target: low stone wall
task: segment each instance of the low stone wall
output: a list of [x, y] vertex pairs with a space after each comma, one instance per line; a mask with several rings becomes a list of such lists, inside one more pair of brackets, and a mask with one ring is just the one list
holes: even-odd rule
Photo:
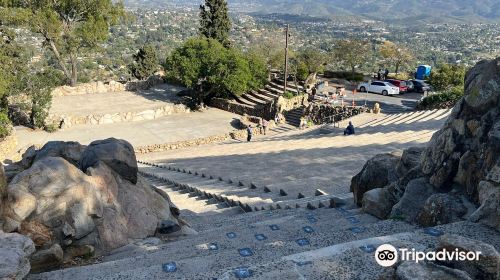
[[14, 128], [12, 130], [11, 135], [8, 136], [1, 140], [0, 141], [0, 158], [3, 162], [3, 160], [8, 158], [9, 157], [14, 153], [18, 143]]
[[48, 119], [48, 123], [52, 123], [61, 128], [68, 128], [77, 125], [98, 125], [125, 122], [130, 122], [146, 120], [153, 120], [168, 115], [180, 113], [190, 113], [190, 109], [182, 104], [169, 104], [169, 105], [154, 109], [136, 112], [126, 112], [110, 114], [104, 114], [81, 116], [68, 116], [64, 115], [58, 116], [54, 115], [50, 115]]
[[[223, 142], [231, 139], [246, 140], [247, 136], [247, 132], [245, 128], [240, 130], [236, 130], [228, 133], [190, 140], [174, 142], [162, 144], [158, 144], [143, 146], [135, 147], [135, 152], [138, 154], [146, 154], [156, 152], [160, 152], [179, 149], [210, 144]], [[259, 128], [255, 127], [253, 130], [253, 135], [260, 135], [261, 133]]]
[[369, 111], [370, 110], [362, 107], [336, 106], [324, 104], [316, 104], [312, 103], [306, 108], [305, 114], [314, 124], [318, 125], [326, 123], [338, 122]]
[[114, 81], [111, 81], [107, 83], [101, 82], [95, 82], [80, 84], [75, 87], [65, 86], [58, 87], [52, 91], [52, 96], [61, 96], [84, 95], [88, 94], [109, 93], [118, 93], [126, 91], [132, 91], [145, 90], [164, 82], [162, 78], [158, 76], [154, 76], [145, 81], [138, 81], [130, 82], [126, 83], [126, 84]]
[[302, 106], [307, 106], [309, 105], [308, 101], [308, 97], [307, 93], [302, 95], [296, 96], [290, 99], [285, 98], [281, 96], [278, 98], [277, 107], [278, 107], [278, 111], [281, 113], [285, 111], [289, 111]]

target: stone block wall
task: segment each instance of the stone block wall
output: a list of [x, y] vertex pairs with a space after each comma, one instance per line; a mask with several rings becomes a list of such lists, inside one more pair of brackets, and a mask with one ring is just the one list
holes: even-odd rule
[[64, 115], [60, 116], [56, 115], [50, 115], [48, 119], [48, 123], [52, 123], [61, 128], [68, 128], [77, 125], [96, 125], [117, 123], [124, 122], [130, 122], [148, 120], [153, 120], [165, 116], [180, 113], [190, 113], [190, 109], [182, 104], [170, 104], [165, 106], [154, 109], [151, 109], [143, 111], [133, 112], [125, 112], [110, 114], [102, 114], [82, 116], [70, 116]]
[[58, 87], [52, 91], [52, 96], [61, 96], [84, 95], [88, 94], [109, 93], [118, 93], [126, 91], [131, 91], [146, 90], [156, 85], [160, 84], [164, 82], [162, 77], [158, 76], [152, 76], [147, 80], [143, 81], [139, 81], [129, 82], [125, 84], [120, 82], [112, 81], [105, 83], [100, 81], [82, 84], [77, 85], [76, 87], [64, 86]]

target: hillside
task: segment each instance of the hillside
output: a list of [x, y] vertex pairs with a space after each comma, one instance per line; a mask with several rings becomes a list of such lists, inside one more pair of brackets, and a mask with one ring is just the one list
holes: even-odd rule
[[[450, 21], [455, 22], [465, 21], [469, 22], [488, 21], [500, 22], [500, 2], [496, 0], [413, 0], [390, 0], [384, 1], [364, 0], [245, 0], [228, 0], [233, 11], [244, 12], [303, 14], [314, 16], [327, 17], [342, 15], [356, 15], [368, 18], [396, 22], [405, 19], [421, 22]], [[137, 8], [176, 6], [196, 7], [202, 0], [170, 0], [166, 1], [154, 0], [124, 0], [128, 7]]]

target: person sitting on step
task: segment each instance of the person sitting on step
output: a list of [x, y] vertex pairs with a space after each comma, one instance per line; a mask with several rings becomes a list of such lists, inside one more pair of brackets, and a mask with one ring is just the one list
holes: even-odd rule
[[352, 122], [349, 122], [349, 124], [345, 130], [344, 131], [344, 135], [353, 135], [355, 134], [355, 130], [353, 125]]

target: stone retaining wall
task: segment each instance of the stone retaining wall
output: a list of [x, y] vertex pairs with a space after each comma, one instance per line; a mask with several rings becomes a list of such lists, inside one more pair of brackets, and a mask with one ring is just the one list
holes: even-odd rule
[[299, 95], [294, 97], [290, 99], [285, 98], [281, 96], [278, 98], [277, 107], [278, 105], [278, 110], [281, 114], [285, 111], [289, 111], [302, 106], [307, 106], [309, 105], [308, 100], [308, 95], [306, 94], [302, 94], [304, 95]]
[[212, 99], [210, 106], [233, 113], [241, 115], [248, 115], [252, 116], [263, 117], [269, 120], [273, 120], [276, 114], [291, 110], [297, 108], [301, 106], [308, 106], [308, 102], [307, 100], [308, 96], [307, 94], [301, 95], [288, 99], [284, 98], [280, 96], [277, 101], [273, 101], [266, 104], [262, 104], [254, 106], [254, 107], [242, 105], [234, 102], [230, 100], [217, 98]]
[[153, 120], [168, 115], [180, 113], [190, 113], [190, 109], [182, 104], [169, 104], [169, 105], [154, 109], [137, 112], [127, 112], [108, 114], [103, 114], [82, 116], [50, 115], [48, 119], [48, 123], [52, 123], [61, 128], [68, 128], [77, 125], [96, 125], [117, 123], [124, 122], [130, 122], [146, 120]]
[[[162, 144], [158, 144], [150, 145], [135, 147], [135, 152], [138, 154], [146, 154], [156, 152], [160, 152], [179, 149], [210, 144], [223, 142], [231, 139], [235, 139], [242, 140], [246, 141], [247, 135], [246, 129], [242, 129], [240, 130], [236, 130], [232, 132], [216, 135], [190, 140], [174, 142]], [[259, 129], [255, 127], [253, 130], [253, 136], [262, 134]]]
[[126, 91], [132, 91], [145, 90], [164, 82], [162, 78], [158, 76], [154, 76], [145, 81], [139, 81], [129, 82], [125, 84], [115, 81], [111, 81], [107, 83], [101, 82], [95, 82], [80, 84], [75, 87], [65, 86], [58, 87], [52, 91], [52, 96], [61, 96], [84, 95], [88, 94], [109, 93], [118, 93]]

